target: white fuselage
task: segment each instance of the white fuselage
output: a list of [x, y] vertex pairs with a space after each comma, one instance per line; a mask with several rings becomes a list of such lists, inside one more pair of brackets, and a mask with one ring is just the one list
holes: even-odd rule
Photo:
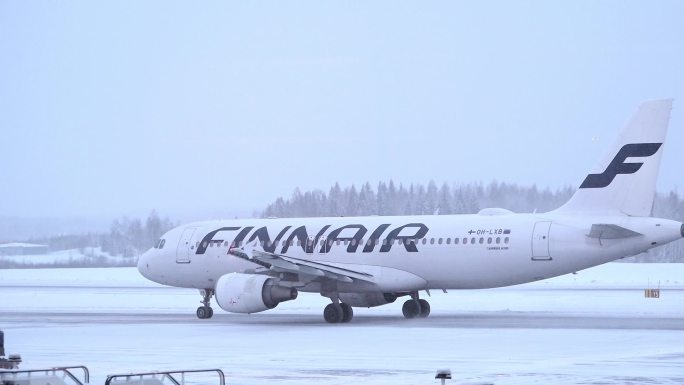
[[[428, 289], [470, 289], [500, 287], [544, 279], [573, 272], [617, 259], [634, 255], [682, 237], [682, 223], [666, 219], [622, 216], [565, 215], [560, 213], [528, 214], [498, 213], [494, 215], [467, 215], [254, 219], [199, 222], [175, 228], [163, 236], [163, 248], [152, 248], [141, 257], [138, 266], [141, 273], [149, 279], [166, 285], [210, 289], [222, 275], [234, 272], [258, 272], [259, 265], [229, 254], [229, 248], [255, 241], [269, 252], [367, 273], [373, 276], [374, 285], [363, 282], [339, 283], [337, 290], [344, 292], [380, 291], [385, 292], [407, 292]], [[613, 224], [642, 235], [614, 239], [589, 237], [593, 224]], [[318, 292], [322, 289], [315, 281], [300, 285], [300, 290]], [[306, 244], [306, 240], [317, 245]]]

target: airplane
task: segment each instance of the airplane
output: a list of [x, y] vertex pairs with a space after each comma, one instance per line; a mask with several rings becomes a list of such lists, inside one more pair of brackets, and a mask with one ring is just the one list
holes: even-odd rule
[[583, 181], [569, 201], [558, 209], [544, 213], [516, 213], [500, 208], [486, 208], [476, 214], [458, 215], [249, 219], [189, 223], [170, 230], [159, 239], [158, 243], [139, 258], [137, 269], [147, 279], [169, 286], [199, 289], [203, 299], [195, 314], [202, 320], [214, 316], [210, 301], [214, 295], [219, 307], [228, 312], [249, 314], [272, 309], [282, 302], [296, 299], [299, 292], [317, 293], [332, 300], [322, 311], [327, 323], [345, 323], [352, 320], [354, 307], [374, 307], [394, 302], [399, 297], [407, 296], [401, 311], [406, 318], [424, 318], [430, 314], [430, 303], [419, 296], [419, 292], [433, 290], [494, 288], [531, 282], [571, 273], [622, 258], [635, 255], [684, 237], [684, 223], [651, 217], [657, 177], [673, 99], [645, 101], [620, 133], [605, 157]]

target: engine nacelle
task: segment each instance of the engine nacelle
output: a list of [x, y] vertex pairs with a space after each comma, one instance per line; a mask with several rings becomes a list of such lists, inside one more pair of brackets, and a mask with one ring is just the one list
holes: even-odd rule
[[344, 302], [353, 307], [373, 307], [383, 305], [394, 302], [398, 296], [392, 293], [370, 292], [368, 293], [339, 293], [340, 301]]
[[229, 273], [220, 277], [216, 285], [215, 291], [216, 301], [223, 310], [234, 313], [254, 313], [274, 308], [281, 302], [291, 300], [297, 298], [298, 293], [296, 288], [280, 286], [276, 280], [267, 276], [254, 274]]

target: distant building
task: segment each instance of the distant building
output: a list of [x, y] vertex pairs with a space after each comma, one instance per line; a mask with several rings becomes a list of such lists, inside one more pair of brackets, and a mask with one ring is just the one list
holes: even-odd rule
[[5, 244], [0, 244], [0, 256], [21, 255], [31, 255], [48, 254], [48, 246], [46, 245], [25, 243], [9, 243]]

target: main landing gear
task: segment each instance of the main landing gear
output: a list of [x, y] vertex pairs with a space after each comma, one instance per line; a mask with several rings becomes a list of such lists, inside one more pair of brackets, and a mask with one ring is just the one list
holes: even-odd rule
[[353, 317], [353, 311], [352, 307], [348, 304], [340, 301], [339, 296], [336, 292], [331, 293], [329, 292], [326, 296], [332, 300], [332, 303], [327, 305], [324, 309], [323, 315], [326, 322], [331, 323], [347, 323], [351, 321]]
[[411, 298], [404, 303], [402, 307], [402, 311], [405, 318], [410, 319], [418, 317], [419, 318], [426, 318], [430, 313], [430, 307], [429, 302], [424, 299], [420, 299], [418, 295], [418, 291], [410, 294]]
[[197, 308], [196, 314], [199, 319], [207, 319], [212, 318], [213, 314], [213, 310], [210, 305], [210, 300], [214, 293], [214, 289], [204, 289], [199, 292], [203, 296], [203, 300], [200, 302], [204, 305]]
[[323, 313], [326, 322], [331, 323], [346, 323], [350, 322], [353, 317], [353, 308], [349, 304], [341, 302], [336, 303], [332, 303], [326, 306]]

